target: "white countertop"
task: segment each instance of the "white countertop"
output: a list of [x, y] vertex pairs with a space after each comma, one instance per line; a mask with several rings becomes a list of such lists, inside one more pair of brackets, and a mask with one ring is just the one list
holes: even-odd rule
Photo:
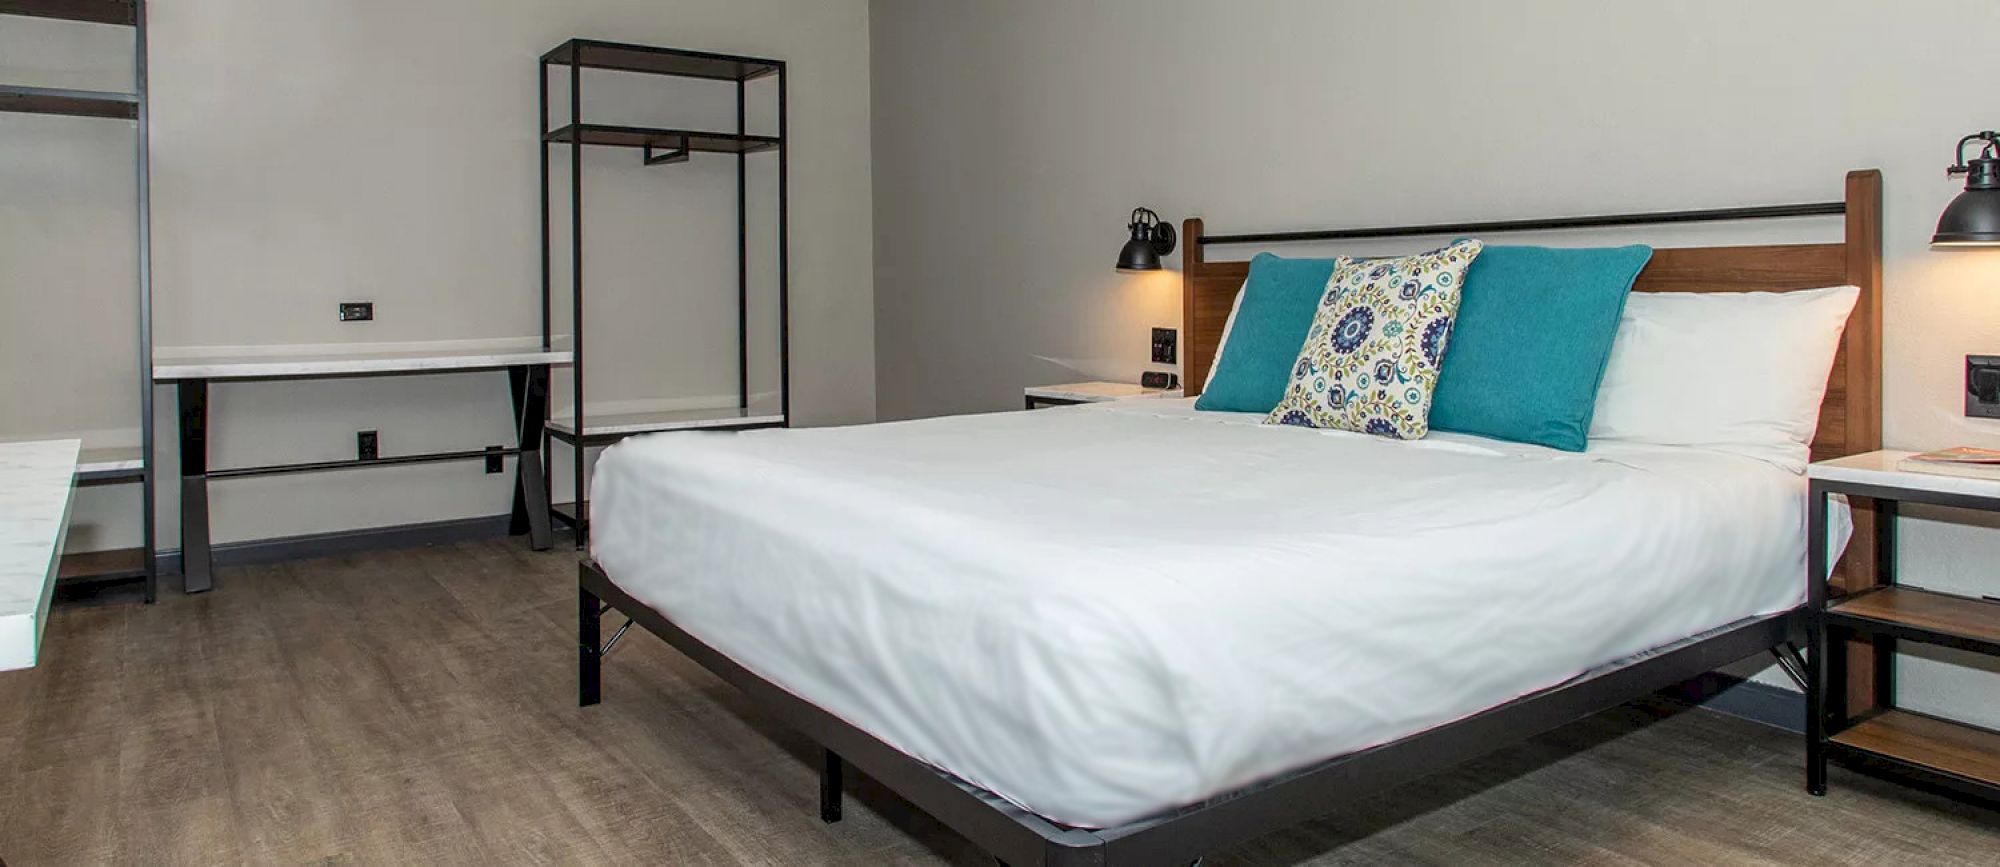
[[68, 522], [73, 480], [81, 443], [72, 439], [0, 444], [0, 671], [30, 667], [36, 663]]
[[325, 353], [255, 356], [156, 356], [153, 373], [156, 382], [192, 379], [244, 379], [475, 370], [539, 364], [564, 365], [572, 362], [573, 354], [568, 350], [550, 351], [539, 350], [458, 352], [433, 350], [341, 354]]
[[1979, 478], [1910, 471], [1898, 469], [1898, 463], [1915, 452], [1901, 450], [1880, 450], [1811, 464], [1808, 469], [1809, 477], [1815, 479], [1876, 485], [1906, 490], [2000, 498], [2000, 478]]
[[1024, 395], [1030, 397], [1083, 402], [1097, 402], [1138, 398], [1179, 398], [1183, 393], [1178, 389], [1151, 389], [1132, 383], [1094, 381], [1088, 382], [1028, 387], [1024, 389]]

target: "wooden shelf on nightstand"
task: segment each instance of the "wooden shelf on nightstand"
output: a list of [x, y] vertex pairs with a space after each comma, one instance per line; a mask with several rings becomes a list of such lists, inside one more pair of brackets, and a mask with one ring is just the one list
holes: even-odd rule
[[1854, 751], [1857, 758], [1882, 760], [1892, 764], [1919, 769], [1983, 787], [2000, 787], [2000, 733], [1985, 729], [1908, 711], [1891, 709], [1858, 723], [1828, 738], [1833, 746]]
[[1928, 643], [1940, 644], [1978, 652], [2000, 654], [2000, 603], [1936, 592], [1908, 586], [1888, 586], [1842, 599], [1828, 609], [1828, 621], [1834, 625]]

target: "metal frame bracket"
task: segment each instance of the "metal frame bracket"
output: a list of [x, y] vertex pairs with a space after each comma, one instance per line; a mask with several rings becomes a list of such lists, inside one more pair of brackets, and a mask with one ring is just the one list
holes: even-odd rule
[[1808, 689], [1809, 680], [1806, 675], [1806, 663], [1798, 647], [1789, 641], [1772, 648], [1770, 651], [1780, 669], [1802, 690]]
[[643, 145], [642, 152], [644, 164], [650, 166], [671, 163], [679, 163], [688, 161], [690, 153], [689, 140], [688, 136], [682, 135], [673, 140], [676, 142], [674, 149], [660, 152], [656, 155], [653, 142], [648, 142]]

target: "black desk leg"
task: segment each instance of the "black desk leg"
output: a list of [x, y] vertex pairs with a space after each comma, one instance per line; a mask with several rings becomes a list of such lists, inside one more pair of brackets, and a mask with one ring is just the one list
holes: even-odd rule
[[206, 435], [208, 381], [201, 379], [179, 381], [177, 385], [178, 399], [181, 488], [180, 493], [180, 526], [184, 588], [187, 593], [205, 592], [213, 588], [207, 485], [207, 458]]
[[512, 535], [529, 534], [531, 549], [538, 551], [547, 550], [553, 546], [549, 515], [550, 511], [546, 481], [541, 460], [548, 400], [549, 369], [548, 365], [525, 365], [508, 368], [514, 410], [517, 417], [517, 441], [521, 450], [517, 463], [510, 531]]
[[1807, 789], [1812, 795], [1825, 795], [1827, 782], [1826, 725], [1828, 720], [1827, 687], [1829, 642], [1825, 633], [1823, 613], [1828, 593], [1827, 579], [1830, 567], [1827, 558], [1826, 492], [1818, 480], [1809, 484], [1807, 527], [1808, 592], [1807, 603], [1807, 702], [1806, 739]]

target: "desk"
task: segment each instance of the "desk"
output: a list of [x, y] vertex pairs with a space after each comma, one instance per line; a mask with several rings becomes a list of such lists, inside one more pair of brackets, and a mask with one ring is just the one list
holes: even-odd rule
[[0, 671], [32, 667], [36, 662], [64, 542], [72, 496], [72, 484], [82, 443], [72, 439], [0, 444]]
[[[509, 455], [518, 456], [510, 532], [528, 534], [534, 550], [546, 550], [552, 545], [546, 484], [540, 454], [547, 414], [549, 368], [573, 361], [569, 351], [506, 351], [469, 353], [399, 352], [357, 354], [155, 359], [154, 381], [177, 385], [179, 417], [182, 567], [186, 592], [199, 593], [213, 588], [207, 489], [209, 480], [465, 460], [497, 461]], [[492, 447], [435, 453], [257, 467], [210, 469], [207, 450], [207, 394], [210, 383], [483, 372], [507, 371], [518, 438], [515, 448]]]

